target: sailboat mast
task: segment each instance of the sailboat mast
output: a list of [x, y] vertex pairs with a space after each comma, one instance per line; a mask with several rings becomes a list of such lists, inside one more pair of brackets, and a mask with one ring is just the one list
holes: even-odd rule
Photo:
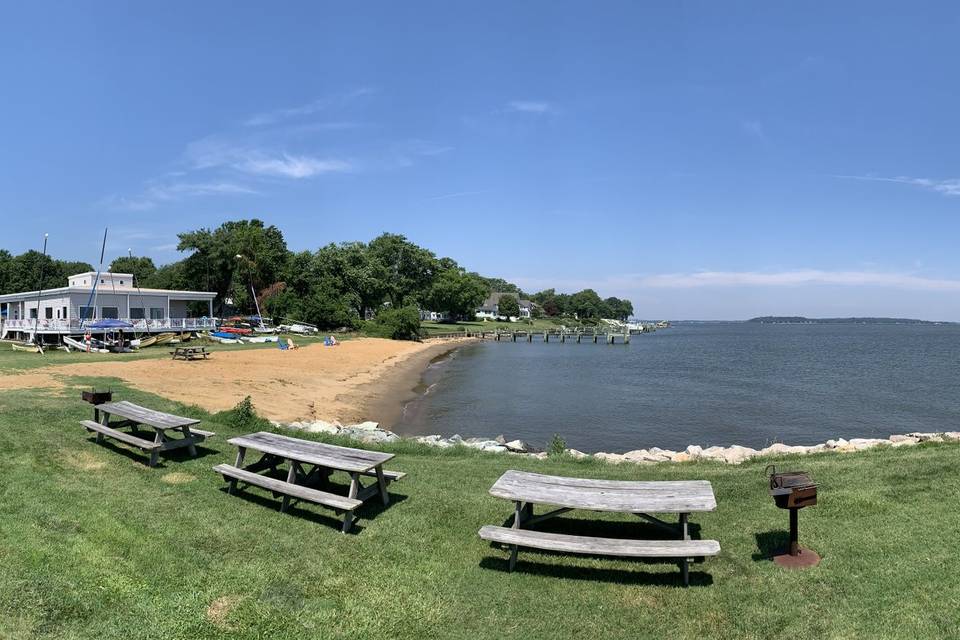
[[[87, 308], [87, 313], [89, 314], [92, 302], [94, 306], [94, 314], [95, 316], [95, 311], [97, 288], [102, 270], [105, 251], [105, 245], [107, 237], [108, 228], [105, 228], [102, 244], [100, 260], [98, 269], [88, 301]], [[83, 323], [88, 319], [81, 314], [81, 328], [83, 327]]]
[[38, 327], [40, 311], [40, 306], [42, 294], [45, 262], [47, 251], [48, 234], [44, 233], [44, 238], [41, 264], [39, 272], [38, 294], [37, 296], [36, 315], [34, 324], [33, 339], [34, 343], [40, 348], [40, 353], [43, 354], [43, 350], [38, 337]]

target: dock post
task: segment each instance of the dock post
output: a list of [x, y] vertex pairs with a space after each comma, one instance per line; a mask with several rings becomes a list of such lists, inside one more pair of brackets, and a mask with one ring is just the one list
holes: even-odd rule
[[543, 339], [545, 343], [548, 343], [549, 341], [549, 335], [547, 331], [544, 331], [543, 335]]
[[532, 332], [527, 332], [526, 334], [527, 340], [530, 344], [533, 340], [532, 339], [533, 334]]
[[607, 334], [606, 339], [607, 337], [607, 344], [614, 344], [615, 342], [615, 335], [613, 334]]
[[599, 334], [595, 333], [593, 335], [593, 343], [596, 344], [598, 343], [598, 335]]
[[515, 330], [512, 334], [512, 341], [515, 342], [516, 342], [517, 336]]
[[582, 333], [579, 333], [578, 331], [576, 338], [577, 343], [579, 344], [581, 343]]
[[624, 334], [624, 344], [630, 344], [630, 336], [629, 332]]
[[565, 336], [566, 336], [565, 332], [561, 332], [560, 335], [560, 339], [561, 343], [565, 343]]

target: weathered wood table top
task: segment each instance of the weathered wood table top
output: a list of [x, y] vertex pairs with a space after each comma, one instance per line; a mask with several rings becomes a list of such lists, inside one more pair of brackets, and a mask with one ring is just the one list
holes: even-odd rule
[[259, 432], [229, 439], [228, 443], [238, 447], [248, 448], [299, 462], [350, 472], [369, 472], [393, 458], [393, 454], [349, 448], [304, 440], [268, 432]]
[[687, 481], [623, 481], [569, 478], [512, 470], [503, 474], [490, 490], [491, 495], [509, 500], [587, 510], [632, 513], [687, 513], [712, 511], [716, 509], [716, 500], [710, 482], [701, 480]]
[[201, 423], [198, 419], [188, 418], [149, 409], [127, 401], [121, 401], [102, 404], [95, 407], [102, 413], [125, 418], [134, 422], [162, 430], [171, 429], [179, 429]]

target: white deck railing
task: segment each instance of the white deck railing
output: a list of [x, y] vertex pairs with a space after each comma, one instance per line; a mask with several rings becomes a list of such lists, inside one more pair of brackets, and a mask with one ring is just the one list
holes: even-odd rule
[[[215, 329], [217, 325], [217, 318], [178, 318], [156, 319], [131, 319], [121, 318], [120, 320], [133, 325], [133, 331], [193, 330], [202, 330]], [[11, 319], [2, 322], [3, 329], [10, 331], [22, 331], [33, 332], [35, 327], [40, 332], [80, 333], [91, 324], [98, 322], [98, 320], [87, 320], [82, 322], [76, 319], [62, 320]], [[104, 329], [91, 329], [92, 332], [100, 332]]]

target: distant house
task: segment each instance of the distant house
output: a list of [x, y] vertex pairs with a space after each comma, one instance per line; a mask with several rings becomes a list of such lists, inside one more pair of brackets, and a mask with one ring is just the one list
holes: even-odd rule
[[443, 311], [433, 311], [422, 309], [420, 309], [420, 321], [429, 321], [438, 322], [445, 321], [450, 319], [450, 313]]
[[[97, 283], [97, 272], [86, 272], [69, 276], [67, 286], [45, 290], [4, 294], [0, 296], [0, 338], [23, 338], [33, 336], [34, 332], [54, 339], [61, 335], [81, 335], [90, 331], [86, 324], [105, 319], [118, 319], [132, 324], [135, 331], [144, 333], [177, 330], [192, 330], [211, 329], [216, 327], [212, 306], [216, 293], [208, 292], [135, 288], [132, 274], [100, 273]], [[206, 315], [199, 318], [191, 316], [191, 307], [197, 303], [206, 310]], [[95, 284], [97, 288], [95, 296], [91, 296]]]
[[476, 311], [475, 315], [477, 319], [487, 320], [490, 319], [507, 319], [512, 322], [522, 319], [530, 318], [535, 303], [529, 300], [518, 298], [520, 313], [520, 317], [514, 317], [506, 318], [499, 313], [499, 301], [502, 296], [507, 295], [511, 295], [517, 298], [517, 294], [506, 292], [495, 292], [490, 295]]

